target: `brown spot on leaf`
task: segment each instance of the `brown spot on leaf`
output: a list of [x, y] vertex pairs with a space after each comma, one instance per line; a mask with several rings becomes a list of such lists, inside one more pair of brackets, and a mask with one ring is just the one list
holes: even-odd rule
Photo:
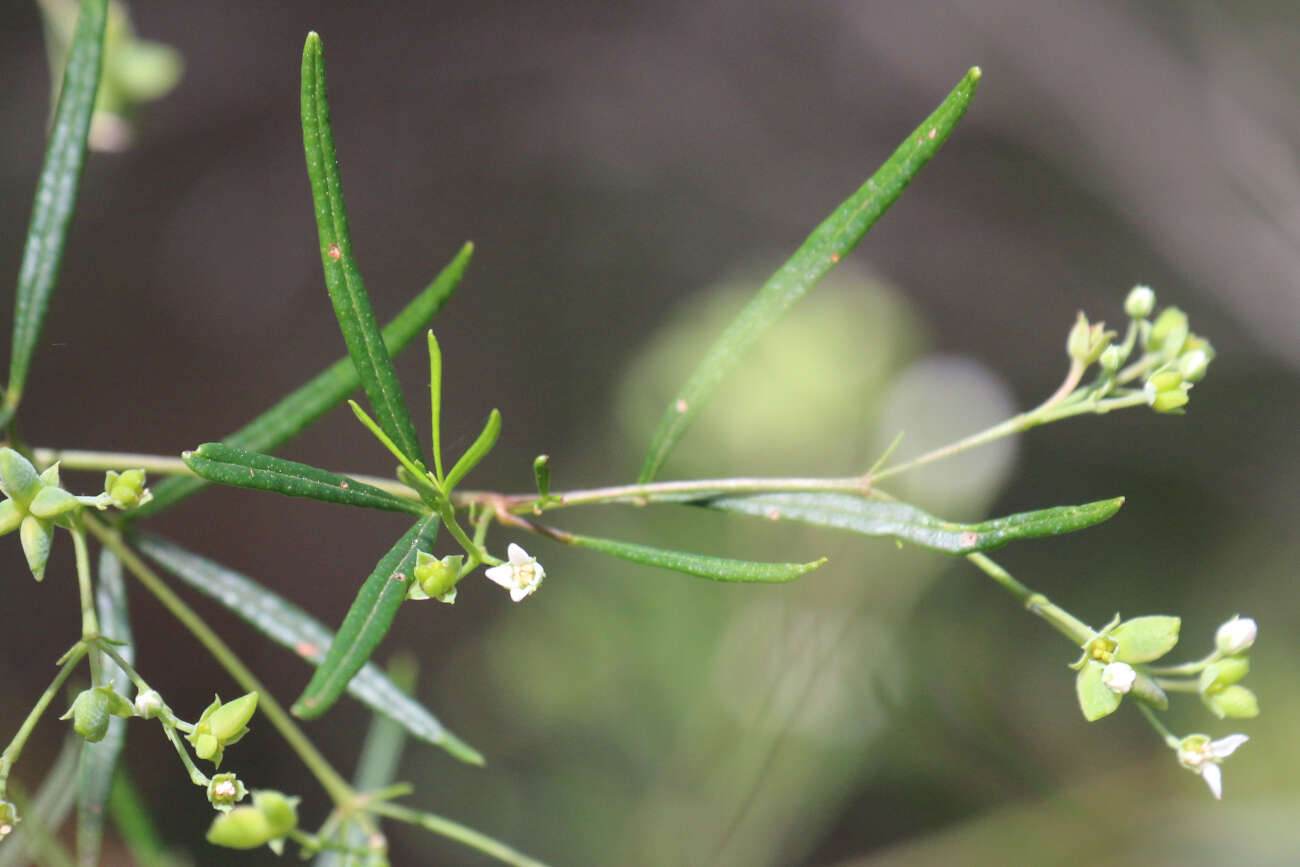
[[340, 246], [335, 242], [328, 247], [328, 255], [333, 259], [337, 260], [341, 259], [342, 254]]
[[316, 645], [306, 641], [300, 641], [294, 645], [294, 652], [307, 660], [319, 655], [320, 651]]

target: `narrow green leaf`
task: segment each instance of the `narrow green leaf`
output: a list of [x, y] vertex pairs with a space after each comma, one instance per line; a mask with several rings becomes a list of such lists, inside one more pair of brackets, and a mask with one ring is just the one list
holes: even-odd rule
[[401, 604], [412, 581], [417, 552], [430, 550], [437, 533], [438, 517], [430, 515], [414, 524], [379, 562], [360, 590], [317, 671], [291, 710], [296, 716], [309, 719], [318, 717], [331, 707], [386, 634], [398, 608]]
[[638, 481], [645, 483], [654, 479], [671, 452], [723, 378], [736, 367], [750, 348], [784, 313], [854, 248], [864, 235], [898, 197], [910, 181], [939, 149], [971, 103], [981, 72], [973, 67], [943, 102], [900, 146], [871, 178], [817, 227], [788, 261], [774, 273], [717, 340], [671, 402], [653, 435]]
[[[113, 716], [104, 739], [96, 743], [86, 743], [81, 751], [78, 774], [77, 862], [84, 867], [95, 867], [99, 862], [103, 833], [104, 810], [111, 788], [113, 777], [126, 737], [126, 720]], [[105, 547], [100, 554], [96, 592], [96, 606], [100, 631], [106, 637], [122, 642], [116, 649], [128, 663], [134, 663], [134, 651], [121, 564], [114, 553]], [[118, 694], [128, 698], [134, 693], [130, 678], [114, 661], [104, 659], [104, 670]]]
[[132, 861], [138, 867], [178, 867], [175, 852], [169, 852], [151, 811], [134, 784], [127, 768], [122, 766], [114, 777], [108, 805], [108, 811], [113, 821], [114, 826], [131, 855]]
[[67, 230], [74, 208], [85, 158], [87, 136], [100, 77], [108, 0], [82, 0], [79, 17], [64, 71], [63, 81], [36, 193], [17, 285], [9, 380], [0, 412], [0, 428], [8, 424], [20, 401], [60, 267]]
[[[270, 452], [282, 445], [339, 403], [361, 384], [355, 366], [345, 356], [242, 428], [223, 440], [227, 444], [258, 452]], [[411, 303], [384, 327], [383, 334], [386, 347], [394, 356], [404, 349], [440, 310], [460, 282], [473, 252], [473, 244], [466, 243], [456, 256]], [[171, 506], [208, 484], [206, 480], [190, 477], [174, 476], [153, 487], [154, 498], [150, 503], [129, 513], [132, 520], [151, 515]]]
[[[142, 535], [136, 541], [140, 550], [172, 574], [194, 588], [223, 604], [273, 641], [287, 648], [312, 665], [319, 665], [325, 658], [325, 651], [334, 642], [334, 634], [317, 620], [268, 588], [246, 576], [156, 536]], [[375, 664], [366, 662], [348, 684], [348, 692], [363, 704], [401, 724], [412, 736], [445, 749], [455, 757], [472, 764], [483, 764], [481, 754], [445, 728], [433, 714], [396, 685]]]
[[482, 461], [495, 445], [501, 430], [501, 415], [495, 407], [491, 412], [480, 435], [447, 474], [443, 491], [449, 492], [476, 466]]
[[7, 798], [15, 803], [22, 820], [0, 846], [0, 867], [22, 867], [35, 863], [52, 866], [72, 862], [56, 835], [74, 806], [78, 779], [78, 758], [85, 741], [69, 733], [53, 765], [46, 772], [35, 797], [29, 800], [23, 797], [16, 780], [11, 778]]
[[428, 510], [420, 503], [403, 499], [380, 489], [349, 478], [301, 463], [245, 450], [221, 443], [207, 443], [182, 455], [187, 466], [204, 479], [223, 484], [351, 506], [424, 515]]
[[559, 540], [576, 546], [598, 551], [640, 564], [673, 570], [697, 577], [718, 581], [742, 583], [785, 583], [795, 579], [825, 563], [826, 558], [806, 563], [767, 563], [730, 559], [655, 548], [643, 545], [564, 533], [557, 536]]
[[380, 426], [408, 457], [419, 461], [421, 453], [412, 418], [377, 324], [352, 249], [336, 151], [331, 128], [322, 45], [319, 35], [312, 31], [307, 38], [302, 55], [301, 112], [304, 148], [315, 208], [322, 262], [327, 287], [348, 351]]
[[1063, 506], [1017, 514], [978, 523], [966, 524], [944, 521], [910, 504], [866, 499], [850, 493], [778, 493], [747, 496], [700, 497], [687, 501], [695, 505], [774, 520], [792, 520], [820, 526], [847, 530], [869, 536], [890, 536], [921, 547], [950, 554], [961, 555], [991, 550], [1013, 541], [1058, 535], [1088, 528], [1113, 516], [1125, 501], [1122, 497], [1075, 506]]
[[432, 451], [437, 479], [441, 483], [445, 477], [442, 464], [440, 419], [441, 415], [442, 367], [442, 355], [433, 331], [429, 329], [427, 338], [430, 367], [430, 395]]

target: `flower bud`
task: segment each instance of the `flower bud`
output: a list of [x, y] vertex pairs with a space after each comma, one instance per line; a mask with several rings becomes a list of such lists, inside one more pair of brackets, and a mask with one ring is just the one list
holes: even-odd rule
[[15, 826], [20, 820], [15, 805], [10, 802], [4, 800], [0, 800], [0, 842], [13, 831]]
[[1189, 402], [1188, 390], [1189, 386], [1183, 382], [1181, 372], [1170, 370], [1166, 370], [1155, 374], [1148, 379], [1144, 387], [1145, 394], [1148, 402], [1156, 412], [1166, 413], [1177, 409]]
[[106, 736], [111, 716], [109, 698], [102, 692], [95, 689], [87, 689], [79, 694], [71, 707], [60, 719], [73, 719], [74, 730], [87, 741], [93, 743], [101, 741]]
[[1113, 692], [1122, 695], [1127, 694], [1132, 687], [1137, 675], [1136, 671], [1129, 664], [1122, 662], [1114, 662], [1105, 666], [1102, 673], [1102, 683]]
[[8, 447], [1, 447], [0, 452], [0, 490], [24, 510], [42, 487], [42, 482], [32, 464], [18, 452]]
[[256, 710], [257, 693], [253, 692], [227, 703], [222, 703], [218, 696], [204, 711], [191, 733], [185, 736], [194, 747], [195, 754], [200, 758], [212, 761], [215, 767], [219, 767], [225, 747], [233, 745], [248, 732], [246, 724]]
[[1098, 360], [1101, 367], [1108, 372], [1112, 372], [1118, 369], [1124, 360], [1118, 346], [1112, 344], [1105, 349], [1101, 354]]
[[242, 782], [232, 773], [216, 774], [210, 781], [207, 790], [207, 796], [209, 801], [215, 809], [221, 812], [228, 812], [241, 800], [247, 795], [247, 790]]
[[1194, 383], [1202, 380], [1206, 374], [1210, 360], [1208, 354], [1203, 350], [1197, 349], [1186, 353], [1179, 359], [1178, 366], [1179, 371], [1185, 381]]
[[1166, 358], [1172, 360], [1180, 356], [1189, 335], [1188, 318], [1179, 308], [1170, 307], [1165, 309], [1154, 322], [1146, 342], [1147, 351], [1161, 354]]
[[274, 836], [269, 822], [262, 812], [252, 806], [243, 806], [224, 812], [215, 818], [206, 836], [207, 841], [215, 845], [236, 849], [255, 849], [269, 842]]
[[1235, 616], [1230, 620], [1224, 623], [1217, 629], [1215, 641], [1217, 647], [1223, 654], [1239, 654], [1250, 648], [1255, 643], [1257, 636], [1257, 625], [1254, 619]]
[[135, 507], [149, 501], [152, 497], [145, 487], [145, 470], [136, 468], [127, 470], [120, 474], [110, 470], [106, 474], [104, 490], [115, 506], [123, 510]]
[[1242, 656], [1228, 656], [1206, 667], [1201, 673], [1198, 683], [1198, 689], [1202, 694], [1220, 692], [1227, 687], [1243, 679], [1249, 671], [1249, 660]]
[[280, 792], [272, 790], [259, 790], [252, 793], [253, 805], [266, 817], [273, 837], [283, 837], [295, 828], [298, 822], [296, 809], [300, 799], [296, 797], [289, 797]]
[[1248, 688], [1236, 683], [1216, 693], [1202, 695], [1202, 701], [1218, 719], [1233, 718], [1253, 718], [1259, 715], [1258, 701], [1254, 693]]
[[1156, 299], [1155, 294], [1147, 285], [1137, 285], [1130, 291], [1124, 303], [1125, 312], [1131, 319], [1140, 319], [1148, 317], [1154, 309]]
[[415, 581], [407, 597], [413, 599], [436, 598], [448, 603], [455, 602], [455, 586], [459, 578], [464, 560], [464, 555], [448, 555], [438, 559], [424, 552], [417, 552], [417, 564], [414, 570]]
[[1096, 362], [1115, 334], [1104, 330], [1104, 323], [1090, 324], [1083, 313], [1079, 312], [1076, 321], [1067, 338], [1067, 354], [1073, 360], [1086, 366]]
[[157, 691], [151, 689], [137, 694], [134, 703], [135, 715], [145, 719], [153, 719], [159, 716], [162, 712], [164, 704], [160, 695]]

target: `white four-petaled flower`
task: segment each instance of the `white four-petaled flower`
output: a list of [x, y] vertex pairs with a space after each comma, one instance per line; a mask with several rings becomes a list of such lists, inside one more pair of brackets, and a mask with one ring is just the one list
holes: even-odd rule
[[508, 562], [487, 569], [485, 573], [489, 579], [510, 591], [512, 601], [517, 602], [535, 592], [545, 576], [544, 568], [521, 547], [513, 542], [508, 545]]
[[1249, 740], [1248, 736], [1241, 734], [1234, 734], [1220, 739], [1211, 741], [1207, 735], [1192, 735], [1183, 739], [1177, 751], [1178, 760], [1183, 766], [1200, 774], [1216, 799], [1222, 798], [1222, 775], [1218, 762], [1229, 756], [1240, 746]]

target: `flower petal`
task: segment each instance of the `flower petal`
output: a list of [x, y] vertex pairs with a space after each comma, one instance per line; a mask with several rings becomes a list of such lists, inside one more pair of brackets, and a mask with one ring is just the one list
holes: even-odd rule
[[1210, 753], [1214, 758], [1219, 759], [1225, 758], [1229, 756], [1240, 746], [1249, 740], [1249, 737], [1243, 734], [1233, 734], [1210, 743], [1208, 748]]
[[527, 551], [517, 544], [512, 542], [508, 546], [508, 559], [511, 564], [516, 564], [520, 565], [532, 562], [533, 558], [529, 555]]
[[1207, 785], [1216, 799], [1221, 799], [1222, 793], [1222, 789], [1221, 770], [1218, 765], [1208, 761], [1202, 768], [1200, 772]]
[[504, 588], [511, 589], [515, 587], [514, 572], [514, 567], [509, 564], [502, 564], [484, 570], [486, 577]]
[[523, 587], [516, 587], [511, 589], [510, 594], [512, 601], [518, 602], [530, 595], [536, 587], [534, 586], [525, 586]]

